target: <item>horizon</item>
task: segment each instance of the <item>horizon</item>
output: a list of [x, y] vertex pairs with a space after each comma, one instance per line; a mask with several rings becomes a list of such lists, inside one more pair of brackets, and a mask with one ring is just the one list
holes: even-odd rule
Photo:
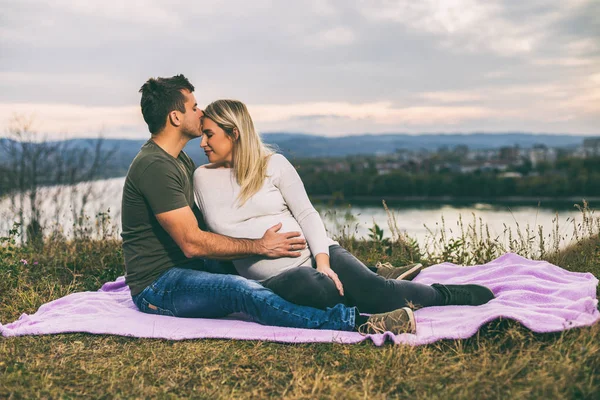
[[[382, 133], [368, 133], [332, 136], [298, 132], [260, 132], [260, 136], [269, 135], [303, 136], [316, 138], [333, 139], [354, 138], [367, 136], [371, 137], [394, 136], [409, 136], [413, 137], [424, 136], [474, 136], [478, 135], [483, 136], [489, 135], [490, 136], [544, 136], [567, 137], [575, 137], [583, 139], [592, 138], [600, 138], [600, 133], [596, 134], [548, 133], [540, 132], [508, 132], [438, 132], [416, 133], [400, 133], [396, 132]], [[37, 142], [50, 141], [54, 142], [74, 140], [95, 140], [99, 139], [106, 140], [141, 141], [150, 139], [150, 135], [143, 137], [82, 136], [70, 137], [61, 137], [50, 135], [44, 136], [44, 134], [37, 132], [33, 138], [38, 140], [32, 140], [32, 142]], [[0, 140], [13, 140], [9, 137], [0, 135]], [[193, 138], [190, 142], [195, 140], [200, 138]]]

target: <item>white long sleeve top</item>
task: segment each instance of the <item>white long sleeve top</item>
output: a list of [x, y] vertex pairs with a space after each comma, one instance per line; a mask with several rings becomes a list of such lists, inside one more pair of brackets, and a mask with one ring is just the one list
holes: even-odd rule
[[241, 189], [235, 178], [232, 168], [211, 168], [211, 164], [201, 166], [194, 172], [194, 189], [196, 203], [203, 214], [208, 227], [212, 232], [236, 238], [261, 238], [267, 229], [280, 222], [283, 226], [279, 232], [300, 231], [308, 244], [307, 249], [303, 250], [298, 258], [287, 257], [276, 259], [270, 259], [260, 256], [253, 256], [232, 261], [241, 276], [258, 281], [263, 281], [288, 269], [300, 266], [313, 266], [314, 255], [322, 253], [329, 254], [328, 247], [337, 243], [328, 237], [321, 217], [312, 205], [297, 171], [285, 157], [279, 154], [275, 154], [270, 157], [267, 168], [267, 176], [261, 189], [240, 207], [237, 198]]

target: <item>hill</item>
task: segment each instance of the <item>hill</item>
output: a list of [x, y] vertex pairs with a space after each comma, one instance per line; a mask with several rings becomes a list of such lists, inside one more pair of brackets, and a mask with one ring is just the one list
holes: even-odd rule
[[[412, 135], [406, 134], [371, 134], [335, 137], [330, 137], [293, 133], [267, 133], [262, 135], [265, 142], [274, 145], [282, 153], [290, 158], [335, 157], [364, 154], [381, 154], [392, 153], [400, 149], [413, 150], [423, 149], [433, 151], [443, 147], [452, 148], [461, 145], [466, 145], [473, 149], [491, 149], [506, 146], [516, 146], [528, 148], [538, 144], [543, 144], [549, 147], [576, 147], [582, 144], [584, 136], [519, 133], [511, 133], [429, 134]], [[115, 150], [109, 170], [109, 176], [119, 176], [125, 174], [130, 163], [146, 140], [114, 139], [103, 139], [103, 149], [107, 151]], [[198, 140], [193, 140], [184, 149], [198, 165], [207, 162]], [[69, 139], [67, 148], [74, 149], [90, 146], [90, 139]], [[2, 142], [9, 139], [0, 139], [0, 163], [7, 157], [3, 152]]]
[[284, 154], [299, 158], [316, 157], [334, 157], [361, 154], [379, 154], [392, 153], [399, 149], [414, 150], [423, 149], [433, 151], [443, 147], [452, 148], [461, 145], [466, 145], [473, 149], [489, 149], [515, 145], [524, 148], [529, 148], [539, 144], [544, 144], [549, 147], [574, 147], [582, 144], [584, 136], [519, 133], [502, 133], [496, 134], [482, 133], [460, 134], [422, 134], [418, 135], [400, 134], [382, 134], [374, 135], [370, 134], [335, 137], [326, 137], [300, 134], [278, 133], [263, 134], [264, 141], [278, 146]]

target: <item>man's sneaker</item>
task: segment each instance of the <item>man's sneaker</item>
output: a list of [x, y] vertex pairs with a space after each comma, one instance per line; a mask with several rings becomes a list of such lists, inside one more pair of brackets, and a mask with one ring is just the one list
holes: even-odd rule
[[479, 285], [472, 284], [458, 285], [445, 285], [437, 283], [435, 284], [431, 285], [441, 293], [444, 298], [444, 305], [468, 305], [475, 306], [484, 304], [495, 298], [492, 291], [486, 287]]
[[391, 264], [387, 262], [385, 263], [378, 262], [376, 265], [377, 270], [377, 274], [387, 279], [404, 280], [411, 280], [415, 278], [421, 271], [423, 269], [423, 265], [419, 263], [411, 264], [406, 266], [400, 267], [395, 267]]
[[367, 322], [358, 327], [358, 332], [363, 335], [372, 334], [380, 334], [386, 332], [390, 332], [394, 334], [409, 333], [416, 333], [416, 324], [413, 312], [410, 308], [406, 307], [385, 313], [371, 315], [368, 319]]

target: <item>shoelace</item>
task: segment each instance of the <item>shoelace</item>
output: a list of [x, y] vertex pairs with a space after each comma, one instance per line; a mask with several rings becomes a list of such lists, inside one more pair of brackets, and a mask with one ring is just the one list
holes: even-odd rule
[[[393, 331], [397, 328], [401, 328], [405, 331], [410, 331], [410, 321], [405, 320], [400, 315], [396, 318], [392, 318], [389, 316], [385, 317], [381, 317], [373, 320], [368, 321], [360, 326], [359, 325], [358, 332], [363, 335], [370, 334], [380, 334], [384, 333], [388, 331]], [[386, 321], [391, 323], [389, 327], [386, 323]]]
[[379, 262], [376, 263], [376, 268], [392, 269], [395, 268], [391, 263], [387, 262], [383, 263]]

